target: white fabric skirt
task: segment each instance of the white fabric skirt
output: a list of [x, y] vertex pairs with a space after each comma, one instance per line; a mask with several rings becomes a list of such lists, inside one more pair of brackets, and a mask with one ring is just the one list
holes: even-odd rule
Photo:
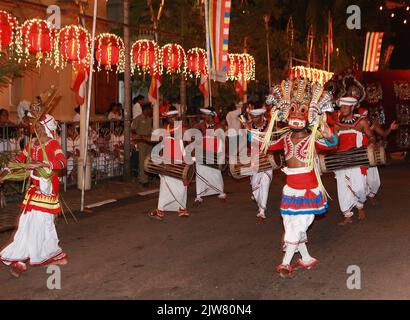
[[196, 193], [197, 197], [201, 197], [215, 195], [224, 195], [224, 183], [221, 171], [208, 166], [196, 163]]
[[349, 213], [354, 207], [362, 209], [367, 198], [367, 180], [366, 176], [362, 175], [360, 167], [356, 167], [352, 168], [342, 169], [335, 171], [335, 175], [337, 182], [338, 196], [340, 208], [343, 213]]
[[367, 195], [371, 197], [374, 197], [377, 193], [380, 187], [381, 183], [379, 174], [378, 169], [377, 167], [369, 167], [367, 171]]
[[307, 231], [311, 224], [313, 223], [315, 216], [314, 214], [298, 215], [289, 215], [283, 214], [282, 216], [284, 228], [285, 229], [284, 242], [285, 246], [287, 244], [300, 245], [298, 244], [307, 242]]
[[8, 265], [13, 262], [23, 261], [22, 262], [28, 261], [30, 265], [40, 265], [54, 259], [58, 260], [59, 256], [64, 254], [58, 244], [59, 242], [54, 222], [54, 215], [36, 210], [32, 210], [20, 216], [19, 221], [18, 228], [14, 236], [13, 242], [3, 249], [0, 253], [0, 258], [4, 263]]
[[169, 176], [160, 175], [160, 188], [158, 205], [158, 209], [164, 211], [179, 211], [179, 209], [186, 209], [187, 199], [187, 188], [184, 184], [183, 181]]
[[271, 182], [272, 180], [273, 170], [268, 170], [263, 172], [259, 172], [252, 175], [251, 180], [252, 194], [260, 210], [266, 210], [267, 201], [268, 199]]

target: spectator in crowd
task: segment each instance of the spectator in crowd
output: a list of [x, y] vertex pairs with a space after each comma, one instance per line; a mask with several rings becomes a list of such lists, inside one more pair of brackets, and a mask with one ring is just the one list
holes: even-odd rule
[[122, 115], [121, 104], [117, 103], [112, 103], [110, 107], [110, 110], [108, 114], [108, 120], [122, 120]]
[[132, 130], [134, 130], [136, 134], [136, 140], [138, 144], [139, 158], [139, 166], [138, 181], [145, 187], [147, 187], [149, 182], [148, 177], [144, 170], [144, 162], [146, 157], [150, 154], [151, 150], [152, 118], [151, 114], [152, 112], [152, 107], [151, 103], [145, 103], [142, 107], [142, 114], [138, 116], [133, 120], [132, 125]]
[[110, 137], [110, 150], [112, 153], [114, 157], [114, 168], [118, 168], [118, 164], [123, 164], [124, 162], [124, 133], [123, 135], [124, 130], [123, 126], [120, 122], [116, 122], [118, 123], [115, 123], [113, 132]]
[[144, 96], [140, 95], [137, 95], [139, 96], [133, 98], [132, 103], [132, 119], [134, 119], [141, 114], [142, 114], [142, 107], [141, 107], [144, 102]]
[[79, 105], [73, 110], [75, 111], [75, 115], [73, 117], [72, 121], [75, 122], [80, 122], [80, 107]]
[[2, 108], [1, 110], [0, 108], [0, 125], [4, 126], [7, 125], [11, 125], [12, 123], [9, 119], [9, 113], [6, 109]]
[[80, 136], [75, 126], [71, 124], [68, 124], [67, 127], [67, 175], [69, 178], [73, 178], [74, 169], [75, 165], [77, 162], [80, 155]]

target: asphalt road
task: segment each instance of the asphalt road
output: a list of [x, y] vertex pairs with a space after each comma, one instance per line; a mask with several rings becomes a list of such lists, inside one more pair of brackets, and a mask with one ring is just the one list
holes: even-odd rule
[[[61, 290], [49, 290], [46, 285], [48, 276], [46, 267], [31, 268], [19, 279], [12, 278], [4, 269], [0, 269], [0, 299], [279, 299], [410, 299], [410, 205], [410, 166], [396, 166], [381, 169], [382, 187], [378, 196], [379, 206], [366, 205], [368, 219], [342, 228], [336, 224], [340, 218], [338, 207], [335, 180], [331, 176], [324, 179], [326, 186], [334, 199], [326, 216], [316, 220], [308, 234], [310, 254], [320, 260], [320, 264], [313, 270], [297, 272], [293, 280], [280, 279], [273, 269], [282, 257], [280, 242], [283, 229], [278, 209], [284, 177], [280, 172], [275, 175], [270, 194], [268, 220], [264, 225], [255, 225], [256, 206], [250, 199], [249, 180], [235, 181], [226, 176], [226, 190], [229, 197], [226, 204], [214, 197], [206, 199], [200, 207], [193, 207], [193, 194], [189, 198], [189, 206], [192, 216], [188, 219], [179, 218], [176, 213], [168, 215], [164, 222], [150, 220], [146, 214], [156, 206], [156, 200], [136, 201], [124, 201], [93, 213], [76, 224], [59, 224], [58, 229], [61, 245], [70, 257], [69, 265], [61, 267]], [[352, 290], [347, 287], [349, 266], [360, 267], [361, 290]], [[1, 246], [5, 245], [10, 234], [1, 234], [0, 239]]]

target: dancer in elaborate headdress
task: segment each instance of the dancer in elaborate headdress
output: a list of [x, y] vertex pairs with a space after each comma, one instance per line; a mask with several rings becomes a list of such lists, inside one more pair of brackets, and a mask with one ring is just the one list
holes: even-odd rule
[[59, 246], [59, 241], [54, 223], [55, 216], [61, 212], [59, 200], [59, 185], [58, 172], [67, 167], [67, 162], [60, 145], [55, 138], [55, 131], [58, 125], [52, 115], [39, 111], [31, 123], [36, 137], [31, 139], [23, 151], [19, 153], [14, 161], [8, 165], [6, 175], [2, 174], [3, 180], [14, 174], [23, 172], [29, 174], [31, 183], [22, 202], [22, 212], [19, 219], [18, 228], [11, 243], [0, 252], [0, 260], [5, 264], [11, 267], [10, 271], [13, 276], [19, 277], [21, 273], [27, 270], [27, 263], [32, 266], [55, 264], [63, 265], [68, 263], [68, 257]]
[[[274, 88], [272, 93], [268, 98], [267, 103], [273, 104], [271, 121], [268, 132], [265, 136], [264, 149], [272, 151], [283, 150], [287, 166], [282, 171], [287, 175], [287, 182], [283, 190], [282, 200], [280, 208], [285, 232], [284, 235], [285, 253], [282, 261], [275, 270], [284, 278], [292, 278], [295, 268], [312, 269], [319, 261], [309, 255], [306, 245], [308, 229], [315, 219], [315, 215], [320, 215], [325, 213], [328, 207], [326, 193], [323, 186], [316, 166], [315, 157], [318, 150], [332, 150], [337, 146], [338, 140], [327, 125], [325, 112], [333, 112], [332, 95], [324, 90], [322, 85], [301, 79], [283, 81], [281, 85]], [[286, 122], [289, 126], [280, 130], [283, 134], [278, 140], [271, 142], [271, 133], [274, 129], [274, 122], [278, 120]], [[302, 259], [298, 259], [295, 265], [291, 265], [292, 258], [297, 250], [301, 255]]]

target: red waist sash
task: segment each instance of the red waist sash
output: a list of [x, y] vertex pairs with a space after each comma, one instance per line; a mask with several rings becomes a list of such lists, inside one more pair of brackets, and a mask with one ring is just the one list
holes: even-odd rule
[[304, 173], [287, 175], [287, 185], [292, 188], [295, 189], [301, 190], [310, 189], [314, 189], [318, 187], [318, 182], [314, 171], [312, 171], [308, 173]]

